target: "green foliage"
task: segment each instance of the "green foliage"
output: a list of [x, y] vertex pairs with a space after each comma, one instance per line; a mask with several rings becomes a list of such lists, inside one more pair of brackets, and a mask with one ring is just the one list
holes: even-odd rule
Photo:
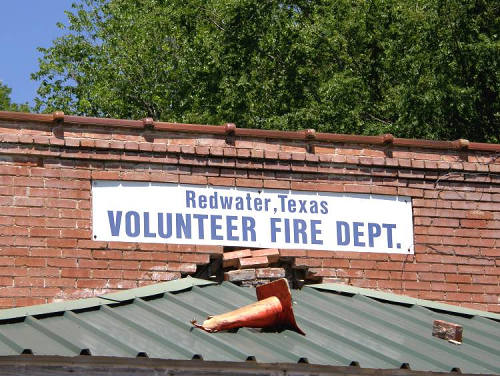
[[25, 112], [29, 112], [29, 107], [27, 103], [23, 104], [17, 104], [11, 102], [10, 96], [12, 89], [5, 85], [0, 82], [0, 111], [12, 111]]
[[496, 2], [485, 0], [299, 0], [293, 1], [213, 0], [80, 0], [68, 14], [69, 24], [65, 36], [56, 40], [50, 48], [44, 49], [39, 71], [32, 76], [40, 82], [35, 109], [48, 112], [58, 110], [82, 115], [127, 118], [152, 117], [159, 120], [216, 124], [231, 121], [240, 127], [294, 129], [313, 128], [325, 132], [368, 134], [392, 133], [398, 136], [437, 139], [467, 138], [478, 141], [499, 142], [500, 124], [500, 44], [499, 40], [500, 8]]

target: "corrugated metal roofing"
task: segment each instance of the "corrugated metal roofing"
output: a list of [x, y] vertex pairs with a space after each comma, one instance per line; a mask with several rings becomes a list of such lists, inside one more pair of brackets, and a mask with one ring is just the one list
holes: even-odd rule
[[[276, 332], [245, 328], [236, 331], [210, 334], [192, 327], [189, 321], [193, 318], [203, 322], [207, 315], [222, 313], [256, 301], [255, 290], [225, 282], [219, 285], [206, 281], [188, 278], [181, 280], [80, 301], [0, 311], [0, 355], [13, 355], [31, 352], [36, 355], [75, 356], [81, 354], [105, 356], [134, 357], [144, 355], [152, 358], [181, 359], [199, 358], [218, 361], [239, 361], [254, 360], [265, 363], [288, 363], [305, 362], [349, 367], [354, 361], [364, 368], [395, 369], [407, 364], [412, 370], [431, 371], [450, 371], [456, 367], [465, 373], [500, 373], [500, 326], [497, 315], [480, 312], [491, 318], [482, 317], [475, 311], [470, 311], [447, 305], [429, 308], [386, 295], [381, 296], [371, 290], [348, 290], [342, 285], [315, 285], [292, 291], [296, 320], [307, 336], [287, 330]], [[464, 340], [460, 346], [431, 336], [434, 319], [454, 322], [464, 326]]]

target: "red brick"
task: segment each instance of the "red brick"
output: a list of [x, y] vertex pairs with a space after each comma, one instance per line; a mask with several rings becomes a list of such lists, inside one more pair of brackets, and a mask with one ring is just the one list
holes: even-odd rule
[[[150, 257], [146, 256], [143, 257], [142, 260], [146, 260], [150, 258], [151, 258], [152, 261], [171, 261], [180, 262], [183, 254], [182, 253], [162, 252], [155, 252], [150, 254]], [[199, 255], [202, 256], [204, 255]], [[194, 261], [189, 261], [192, 262]]]
[[234, 186], [235, 184], [235, 180], [234, 178], [222, 177], [208, 177], [208, 183], [209, 185], [220, 186]]
[[240, 258], [251, 257], [252, 255], [252, 251], [251, 253], [250, 249], [245, 249], [241, 250], [228, 252], [224, 252], [223, 255], [223, 260], [227, 261], [228, 260], [235, 260]]
[[397, 187], [379, 186], [372, 186], [371, 189], [371, 193], [373, 194], [392, 195], [396, 195], [398, 194]]
[[62, 253], [60, 249], [46, 248], [32, 248], [30, 252], [30, 256], [37, 257], [61, 257]]
[[496, 276], [478, 275], [473, 275], [472, 278], [472, 283], [487, 284], [491, 284], [498, 285], [500, 281], [500, 278]]
[[25, 297], [19, 298], [19, 297], [15, 299], [15, 306], [19, 307], [24, 306], [38, 305], [42, 304], [47, 303], [46, 299], [45, 298], [35, 297]]
[[60, 270], [59, 268], [39, 267], [30, 267], [27, 271], [27, 275], [29, 276], [44, 277], [58, 277], [60, 274]]
[[353, 259], [350, 263], [350, 267], [356, 269], [374, 269], [376, 264], [376, 262], [374, 261], [354, 260]]
[[430, 282], [421, 282], [409, 281], [405, 281], [404, 280], [403, 285], [405, 289], [414, 290], [430, 290], [431, 285]]
[[78, 261], [78, 264], [80, 268], [99, 269], [104, 269], [108, 268], [109, 264], [109, 261], [105, 260], [89, 260], [83, 259]]
[[419, 280], [424, 281], [444, 281], [445, 279], [445, 275], [442, 273], [430, 273], [420, 272], [419, 274], [418, 272]]
[[65, 238], [89, 239], [91, 236], [91, 232], [90, 230], [78, 229], [62, 229], [61, 232], [61, 238]]
[[378, 262], [377, 265], [377, 269], [384, 270], [392, 270], [399, 271], [403, 270], [403, 263], [399, 262]]
[[[144, 250], [161, 251], [165, 251], [169, 248], [167, 244], [153, 243], [140, 243], [136, 245], [138, 246], [132, 245], [132, 247], [131, 248], [131, 243], [125, 243], [124, 247], [120, 246], [115, 248], [128, 249], [137, 249]], [[144, 252], [141, 253], [144, 254]]]
[[109, 268], [112, 269], [119, 269], [123, 270], [126, 269], [131, 270], [138, 269], [140, 265], [138, 261], [117, 261], [111, 260], [113, 261], [109, 261]]
[[352, 279], [350, 280], [352, 284], [353, 285], [358, 287], [374, 289], [377, 288], [377, 281], [372, 280], [358, 279]]
[[312, 278], [325, 276], [326, 277], [336, 277], [338, 272], [334, 269], [326, 268], [309, 268], [307, 271], [307, 277]]
[[304, 182], [299, 182], [291, 181], [291, 189], [298, 190], [312, 191], [325, 192], [343, 192], [345, 187], [341, 184], [322, 183]]
[[[59, 237], [60, 235], [60, 229], [52, 229], [40, 227], [35, 227], [37, 228], [33, 228], [29, 229], [29, 235], [32, 237]], [[43, 224], [46, 221], [42, 221]]]
[[180, 257], [180, 261], [187, 263], [193, 263], [202, 265], [204, 264], [208, 264], [210, 261], [210, 256], [207, 254], [182, 254]]
[[455, 284], [446, 283], [436, 282], [431, 282], [431, 290], [442, 291], [453, 292], [457, 292], [458, 290], [458, 286]]
[[471, 283], [472, 281], [472, 276], [468, 275], [452, 274], [447, 274], [446, 273], [445, 278], [447, 282], [464, 283]]
[[70, 268], [66, 269], [61, 269], [61, 277], [70, 278], [90, 278], [91, 273], [91, 269], [75, 268]]
[[28, 253], [29, 248], [25, 247], [2, 247], [0, 250], [0, 255], [7, 256], [28, 256], [29, 252]]
[[472, 265], [458, 265], [458, 271], [459, 273], [476, 274], [484, 274], [485, 270], [484, 267]]
[[120, 177], [120, 172], [116, 171], [92, 171], [91, 175], [93, 180], [100, 180], [98, 179], [105, 180], [118, 180]]
[[243, 187], [248, 187], [259, 188], [263, 187], [263, 181], [258, 179], [253, 179], [237, 178], [236, 181], [236, 186]]
[[100, 279], [113, 279], [122, 278], [123, 272], [122, 270], [111, 270], [100, 269], [96, 270], [92, 270], [91, 273], [91, 278]]
[[402, 287], [402, 281], [395, 281], [387, 280], [383, 280], [381, 281], [377, 281], [377, 288], [380, 289], [388, 289], [392, 290], [394, 289], [398, 289]]
[[5, 297], [17, 297], [21, 296], [22, 297], [29, 296], [30, 294], [30, 289], [25, 287], [0, 287], [0, 295], [1, 295]]
[[290, 184], [292, 184], [288, 181], [276, 180], [273, 179], [273, 180], [264, 179], [266, 180], [263, 180], [263, 184], [264, 188], [279, 189], [290, 189]]
[[103, 279], [78, 279], [76, 283], [77, 288], [103, 288], [107, 287], [107, 280]]
[[228, 281], [234, 282], [239, 281], [251, 280], [255, 279], [256, 275], [256, 273], [255, 269], [245, 269], [241, 270], [235, 270], [224, 273], [224, 279]]
[[[170, 251], [182, 253], [191, 253], [195, 251], [195, 250], [199, 247], [194, 245], [174, 244], [169, 244], [168, 246], [168, 250]], [[214, 246], [214, 248], [217, 248], [217, 246]]]
[[66, 177], [80, 179], [90, 179], [92, 173], [88, 170], [70, 169], [62, 169], [60, 172], [60, 176], [64, 178]]
[[43, 198], [31, 197], [16, 197], [15, 200], [15, 205], [18, 206], [30, 206], [41, 207], [45, 205], [44, 200]]
[[345, 185], [344, 186], [344, 191], [350, 193], [370, 193], [371, 191], [371, 187], [368, 185], [357, 185], [347, 184]]
[[97, 259], [105, 259], [109, 260], [113, 259], [114, 260], [123, 258], [123, 253], [120, 251], [105, 250], [105, 251], [98, 250], [94, 250], [92, 253], [93, 257]]
[[0, 216], [28, 216], [29, 214], [29, 210], [31, 210], [27, 208], [15, 207], [4, 207], [0, 206]]
[[14, 277], [13, 282], [11, 277], [10, 280], [11, 281], [9, 285], [13, 285], [12, 284], [16, 287], [42, 287], [45, 285], [44, 278], [42, 277]]
[[169, 262], [167, 266], [168, 271], [185, 273], [190, 274], [196, 272], [197, 268], [197, 265], [192, 263], [171, 263]]
[[462, 339], [463, 327], [460, 325], [453, 323], [440, 320], [434, 320], [433, 325], [432, 335], [439, 338], [447, 340], [451, 340], [462, 343]]
[[431, 271], [433, 272], [440, 273], [438, 272], [445, 273], [456, 273], [457, 271], [457, 265], [437, 264], [432, 264], [431, 267]]
[[17, 257], [15, 260], [15, 265], [18, 266], [28, 266], [26, 267], [35, 266], [46, 266], [46, 259], [44, 258], [24, 257]]
[[487, 220], [493, 219], [493, 215], [491, 212], [487, 212], [480, 210], [470, 210], [466, 212], [466, 216], [464, 216], [468, 219], [472, 219]]
[[280, 256], [285, 257], [302, 257], [306, 256], [306, 252], [305, 250], [295, 249], [279, 249], [280, 255]]
[[307, 256], [313, 258], [331, 258], [333, 253], [331, 251], [313, 250], [308, 250], [307, 252]]
[[45, 261], [47, 262], [47, 266], [51, 266], [64, 268], [68, 268], [77, 267], [77, 260], [75, 259], [52, 258], [51, 258], [49, 258]]
[[417, 278], [417, 273], [413, 272], [409, 272], [407, 271], [403, 272], [397, 271], [391, 271], [390, 274], [390, 279], [401, 280], [415, 281], [419, 278]]
[[285, 269], [281, 268], [261, 268], [255, 270], [256, 278], [275, 279], [280, 278], [284, 278], [285, 276]]
[[382, 280], [391, 278], [390, 277], [390, 272], [386, 271], [370, 270], [366, 270], [365, 273], [366, 278], [373, 279], [377, 279]]
[[436, 300], [440, 301], [445, 300], [445, 293], [440, 291], [429, 291], [423, 290], [419, 291], [418, 292], [418, 297], [422, 299], [432, 300]]
[[18, 237], [24, 236], [28, 236], [29, 232], [29, 230], [25, 228], [17, 227], [0, 227], [0, 235], [12, 235]]
[[278, 249], [257, 249], [259, 250], [255, 250], [251, 251], [251, 257], [253, 257], [266, 256], [271, 264], [278, 261], [280, 256], [280, 253]]
[[44, 287], [75, 287], [76, 282], [76, 278], [46, 278], [44, 279], [45, 283]]
[[180, 183], [191, 184], [207, 184], [207, 177], [203, 176], [187, 175], [180, 175], [179, 177], [179, 181]]
[[466, 293], [458, 293], [447, 292], [447, 294], [446, 295], [448, 300], [460, 302], [464, 302], [471, 301], [472, 299], [472, 294]]
[[136, 288], [137, 286], [137, 281], [125, 280], [109, 280], [107, 284], [108, 289], [109, 288], [116, 289], [129, 289]]
[[317, 267], [321, 266], [323, 260], [319, 259], [300, 258], [296, 258], [294, 261], [294, 267], [299, 268]]
[[77, 239], [65, 239], [51, 238], [47, 238], [47, 246], [50, 247], [68, 248], [72, 248], [76, 247], [77, 243]]
[[238, 268], [243, 269], [255, 268], [268, 266], [269, 265], [269, 261], [267, 257], [265, 256], [259, 256], [257, 257], [239, 258], [238, 261]]
[[491, 286], [497, 288], [500, 292], [500, 287], [496, 286], [489, 285], [485, 285], [465, 284], [460, 284], [458, 285], [457, 285], [455, 290], [453, 290], [454, 292], [475, 293], [485, 293], [485, 287], [487, 286]]

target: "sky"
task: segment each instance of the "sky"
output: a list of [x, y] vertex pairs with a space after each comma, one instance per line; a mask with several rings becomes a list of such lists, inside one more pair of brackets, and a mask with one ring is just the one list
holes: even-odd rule
[[37, 51], [37, 47], [49, 47], [54, 39], [62, 35], [62, 30], [56, 27], [56, 22], [68, 23], [64, 10], [71, 10], [71, 5], [74, 0], [0, 0], [0, 81], [12, 89], [11, 100], [15, 103], [23, 103], [27, 102], [32, 105], [36, 96], [36, 91], [38, 83], [30, 79], [30, 74], [38, 70], [38, 58], [42, 55]]

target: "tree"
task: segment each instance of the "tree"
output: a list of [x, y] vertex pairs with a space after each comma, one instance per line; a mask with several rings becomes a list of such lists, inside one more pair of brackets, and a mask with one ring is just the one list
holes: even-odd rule
[[14, 111], [29, 112], [29, 107], [27, 103], [23, 104], [16, 104], [11, 102], [10, 95], [12, 89], [5, 85], [3, 85], [0, 81], [0, 110], [7, 111]]
[[500, 116], [500, 77], [499, 6], [489, 0], [325, 0], [267, 1], [245, 0], [80, 0], [68, 14], [69, 22], [65, 36], [55, 40], [52, 46], [41, 50], [40, 69], [32, 77], [40, 82], [35, 108], [39, 111], [59, 110], [83, 115], [129, 118], [152, 117], [159, 120], [216, 124], [231, 121], [242, 127], [290, 129], [314, 128], [321, 131], [364, 134], [392, 133], [397, 136], [442, 139], [466, 138], [478, 141], [499, 142]]

